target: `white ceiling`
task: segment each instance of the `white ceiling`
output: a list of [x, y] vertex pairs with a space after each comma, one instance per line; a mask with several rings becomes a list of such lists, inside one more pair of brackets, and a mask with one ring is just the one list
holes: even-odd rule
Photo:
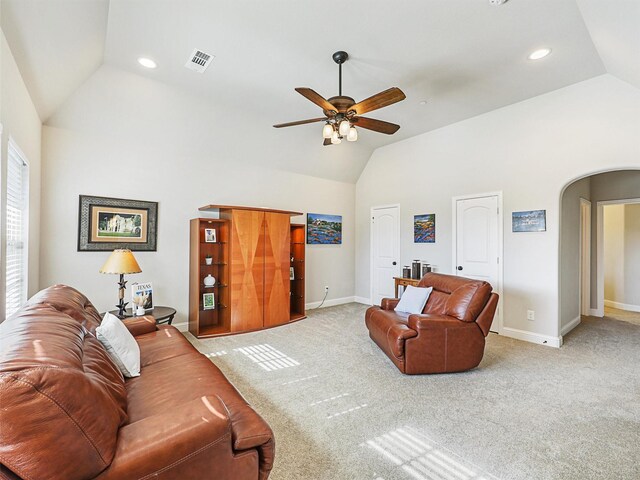
[[[295, 137], [295, 146], [304, 149], [277, 167], [329, 178], [356, 181], [372, 149], [605, 73], [606, 69], [640, 88], [639, 2], [635, 0], [512, 0], [500, 7], [491, 6], [488, 0], [353, 0], [329, 3], [315, 0], [237, 0], [231, 1], [191, 0], [2, 0], [2, 27], [40, 114], [45, 122], [100, 64], [156, 80], [195, 95], [216, 111], [234, 111], [234, 118], [252, 118], [251, 127], [260, 139], [281, 146]], [[326, 97], [337, 95], [337, 68], [330, 55], [341, 48], [351, 55], [343, 70], [343, 93], [360, 100], [394, 85], [406, 92], [407, 100], [367, 115], [402, 125], [397, 135], [388, 136], [360, 129], [359, 148], [321, 147], [321, 123], [275, 130], [272, 124], [321, 116], [320, 109], [292, 90], [300, 85], [310, 87]], [[182, 67], [194, 47], [216, 56], [205, 75], [196, 74]], [[543, 45], [554, 49], [551, 56], [537, 62], [528, 61], [527, 54]], [[155, 59], [159, 68], [149, 71], [138, 65], [135, 59], [144, 55]], [[343, 162], [351, 154], [354, 160], [339, 172], [327, 158], [338, 154]]]
[[1, 0], [1, 26], [41, 119], [45, 120], [51, 116], [77, 88], [84, 81], [102, 64], [106, 37], [109, 0]]

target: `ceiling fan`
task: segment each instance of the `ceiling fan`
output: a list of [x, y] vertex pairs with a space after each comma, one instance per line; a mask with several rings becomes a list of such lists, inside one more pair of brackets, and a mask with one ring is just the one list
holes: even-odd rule
[[390, 88], [357, 103], [353, 98], [342, 95], [342, 64], [348, 60], [348, 54], [344, 51], [339, 51], [334, 53], [332, 57], [339, 67], [339, 95], [326, 99], [310, 88], [302, 87], [295, 88], [296, 91], [312, 102], [321, 107], [325, 116], [316, 118], [274, 125], [275, 128], [280, 128], [324, 121], [323, 131], [324, 145], [339, 144], [345, 136], [348, 141], [357, 141], [358, 135], [355, 126], [390, 135], [396, 132], [401, 126], [392, 123], [360, 116], [367, 113], [393, 104], [406, 99], [405, 94], [397, 87]]

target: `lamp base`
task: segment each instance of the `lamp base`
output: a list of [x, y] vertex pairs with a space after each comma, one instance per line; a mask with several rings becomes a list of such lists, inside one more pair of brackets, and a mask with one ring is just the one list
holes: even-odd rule
[[118, 281], [119, 289], [119, 301], [116, 306], [119, 310], [118, 314], [118, 318], [123, 319], [126, 317], [125, 312], [126, 306], [129, 302], [124, 302], [124, 298], [126, 286], [126, 282], [124, 279], [124, 274], [120, 274], [119, 283]]

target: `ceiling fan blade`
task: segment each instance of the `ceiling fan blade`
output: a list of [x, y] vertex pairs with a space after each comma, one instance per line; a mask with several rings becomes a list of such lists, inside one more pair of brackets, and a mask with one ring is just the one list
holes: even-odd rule
[[348, 108], [349, 111], [355, 111], [357, 116], [359, 115], [388, 106], [403, 100], [407, 97], [405, 95], [398, 87], [393, 87], [386, 90], [364, 100]]
[[332, 111], [337, 113], [336, 108], [329, 102], [323, 97], [313, 90], [309, 88], [303, 87], [294, 88], [295, 90], [309, 100], [323, 109], [323, 111]]
[[324, 139], [323, 144], [323, 146], [327, 146], [332, 145], [331, 140], [332, 139]]
[[360, 127], [381, 133], [390, 135], [395, 133], [400, 127], [399, 125], [379, 120], [363, 117], [357, 117], [352, 119], [352, 121], [356, 126]]
[[318, 122], [322, 121], [326, 121], [328, 119], [325, 117], [320, 117], [322, 118], [317, 118], [298, 121], [280, 124], [272, 125], [276, 128], [280, 128], [293, 126], [306, 124]]

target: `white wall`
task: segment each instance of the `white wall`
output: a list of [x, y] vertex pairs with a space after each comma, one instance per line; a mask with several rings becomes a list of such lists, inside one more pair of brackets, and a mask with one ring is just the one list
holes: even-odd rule
[[[559, 226], [560, 194], [567, 183], [588, 173], [618, 168], [636, 168], [640, 166], [640, 90], [609, 75], [604, 75], [376, 150], [356, 185], [356, 296], [369, 297], [369, 211], [372, 206], [400, 202], [402, 218], [402, 264], [413, 258], [421, 258], [438, 265], [443, 272], [450, 272], [452, 255], [451, 222], [451, 197], [502, 190], [504, 197], [504, 333], [535, 341], [554, 343], [559, 340]], [[515, 234], [511, 232], [511, 211], [545, 209], [547, 213], [547, 233]], [[437, 216], [437, 243], [429, 245], [413, 245], [411, 231], [413, 214], [434, 212]], [[536, 321], [526, 321], [526, 309], [535, 310]]]
[[[354, 221], [355, 185], [267, 168], [282, 156], [296, 156], [304, 163], [304, 154], [286, 143], [277, 151], [260, 151], [260, 146], [232, 130], [235, 126], [242, 132], [242, 123], [232, 116], [230, 125], [223, 125], [225, 111], [212, 111], [195, 97], [158, 82], [103, 66], [74, 95], [50, 121], [43, 134], [43, 168], [42, 230], [46, 233], [41, 252], [41, 286], [64, 282], [83, 291], [101, 311], [112, 307], [116, 300], [116, 277], [97, 273], [109, 253], [77, 252], [78, 198], [80, 194], [159, 201], [158, 252], [135, 252], [143, 273], [127, 277], [132, 281], [153, 281], [155, 303], [174, 306], [178, 311], [178, 322], [186, 321], [188, 298], [189, 219], [199, 216], [198, 207], [212, 203], [270, 207], [304, 212], [339, 214], [343, 216], [343, 244], [339, 246], [307, 246], [307, 303], [322, 300], [325, 285], [330, 286], [329, 299], [352, 297], [354, 293]], [[259, 156], [264, 166], [256, 166], [245, 161], [248, 155]], [[301, 217], [292, 220], [302, 224], [306, 219]]]
[[576, 182], [567, 187], [563, 194], [561, 216], [560, 268], [559, 272], [560, 278], [560, 316], [561, 326], [564, 327], [568, 325], [580, 316], [580, 308], [579, 304], [581, 283], [580, 273], [581, 204], [579, 199], [591, 200], [590, 181], [590, 176]]
[[604, 283], [605, 301], [624, 302], [625, 292], [625, 224], [625, 206], [621, 204], [619, 205], [611, 205], [603, 207], [603, 249]]
[[[42, 125], [5, 38], [4, 33], [0, 32], [0, 123], [3, 127], [0, 155], [2, 160], [0, 172], [0, 204], [1, 208], [0, 225], [6, 225], [6, 211], [4, 203], [6, 196], [6, 181], [8, 146], [9, 137], [13, 140], [25, 156], [29, 166], [29, 227], [28, 268], [28, 295], [35, 293], [39, 287], [40, 208], [41, 131]], [[6, 244], [6, 233], [3, 228], [0, 237], [1, 264], [0, 285], [0, 321], [5, 319], [5, 296], [6, 272], [5, 268], [6, 258], [4, 248]]]

